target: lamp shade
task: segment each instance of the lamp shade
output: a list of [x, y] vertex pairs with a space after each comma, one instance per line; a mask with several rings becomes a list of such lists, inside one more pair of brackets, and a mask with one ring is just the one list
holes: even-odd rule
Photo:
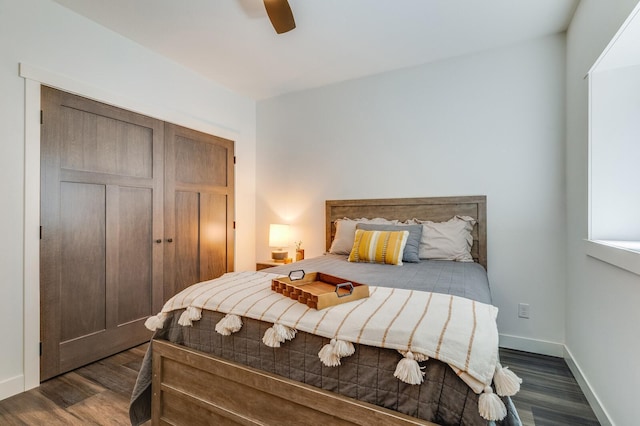
[[288, 247], [289, 243], [289, 225], [281, 224], [270, 224], [269, 239], [269, 247], [279, 248]]

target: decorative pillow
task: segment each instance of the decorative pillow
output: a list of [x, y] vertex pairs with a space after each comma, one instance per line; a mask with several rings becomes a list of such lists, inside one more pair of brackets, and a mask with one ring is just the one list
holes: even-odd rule
[[402, 265], [402, 255], [409, 235], [409, 231], [384, 231], [356, 229], [353, 245], [349, 258], [349, 262], [361, 262]]
[[366, 219], [368, 218], [353, 219], [345, 218], [343, 219], [339, 219], [335, 221], [336, 228], [336, 232], [329, 251], [330, 253], [334, 254], [349, 255], [352, 247], [355, 235], [356, 226], [359, 223], [390, 224], [397, 224], [399, 221], [393, 221], [382, 218]]
[[441, 222], [437, 223], [415, 219], [413, 221], [422, 224], [423, 228], [419, 250], [419, 258], [424, 259], [451, 260], [465, 262], [472, 262], [473, 259], [470, 252], [473, 241], [471, 232], [476, 221], [474, 218], [467, 216], [456, 216], [446, 222]]
[[420, 262], [419, 251], [419, 247], [421, 239], [423, 227], [419, 224], [411, 225], [405, 225], [403, 224], [395, 225], [375, 224], [365, 223], [358, 223], [355, 229], [369, 230], [392, 231], [399, 231], [406, 230], [410, 232], [403, 252], [402, 260], [405, 262], [410, 262], [415, 263]]

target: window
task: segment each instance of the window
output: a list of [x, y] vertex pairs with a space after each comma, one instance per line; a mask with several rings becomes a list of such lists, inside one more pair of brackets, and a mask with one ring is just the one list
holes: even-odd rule
[[[589, 72], [589, 120], [590, 138], [589, 161], [589, 231], [588, 254], [627, 269], [629, 261], [624, 262], [626, 266], [617, 264], [614, 258], [622, 256], [632, 260], [632, 272], [640, 273], [640, 14], [637, 6]], [[626, 252], [616, 255], [615, 250]]]

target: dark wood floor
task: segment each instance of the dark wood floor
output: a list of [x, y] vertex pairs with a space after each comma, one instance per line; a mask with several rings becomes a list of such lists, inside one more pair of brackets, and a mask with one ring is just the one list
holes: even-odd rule
[[[4, 400], [0, 402], [0, 425], [129, 425], [128, 406], [130, 397], [143, 356], [147, 348], [145, 344], [42, 383], [40, 387]], [[509, 367], [524, 380], [521, 390], [513, 399], [524, 425], [550, 426], [555, 425], [600, 425], [563, 359], [509, 350], [501, 349], [500, 353], [502, 364]]]
[[507, 366], [524, 380], [520, 392], [512, 398], [522, 421], [523, 425], [549, 426], [562, 425], [576, 425], [585, 426], [600, 425], [596, 417], [563, 358], [552, 357], [504, 349], [500, 349], [500, 356], [502, 365]]
[[118, 425], [129, 425], [128, 407], [130, 398], [141, 363], [148, 344], [145, 344], [94, 363], [42, 383], [38, 388], [13, 396], [0, 402], [0, 425]]

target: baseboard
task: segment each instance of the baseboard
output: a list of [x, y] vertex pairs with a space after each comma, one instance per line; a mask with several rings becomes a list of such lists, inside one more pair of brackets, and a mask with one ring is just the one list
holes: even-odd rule
[[558, 357], [564, 357], [565, 352], [565, 348], [564, 344], [559, 343], [533, 339], [510, 335], [500, 334], [499, 339], [499, 346], [505, 348], [540, 354]]
[[608, 414], [600, 402], [599, 398], [595, 394], [586, 378], [584, 376], [579, 366], [575, 361], [571, 353], [568, 348], [564, 347], [564, 358], [570, 370], [574, 376], [600, 423], [604, 426], [612, 426], [613, 424]]
[[24, 375], [19, 375], [14, 377], [4, 380], [0, 382], [0, 400], [2, 400], [19, 393], [23, 392], [24, 388]]

